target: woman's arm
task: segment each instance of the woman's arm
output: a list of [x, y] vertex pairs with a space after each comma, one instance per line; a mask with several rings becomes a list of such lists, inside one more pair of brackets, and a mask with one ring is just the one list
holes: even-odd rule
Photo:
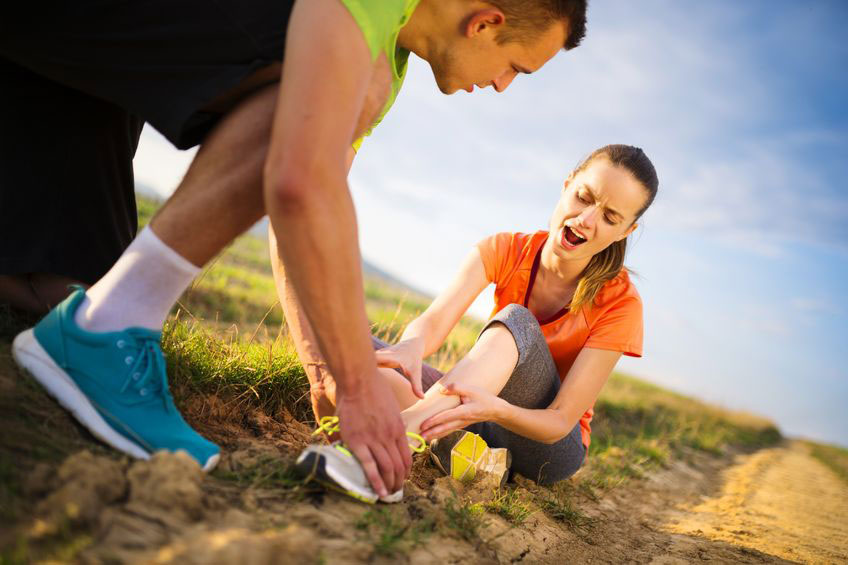
[[408, 324], [402, 335], [401, 341], [412, 339], [420, 340], [423, 346], [422, 358], [427, 356], [438, 350], [452, 329], [480, 293], [489, 283], [486, 277], [485, 268], [479, 250], [475, 247], [466, 257], [452, 282], [430, 305], [421, 315]]
[[378, 365], [384, 367], [400, 367], [410, 380], [414, 392], [420, 399], [424, 396], [421, 387], [421, 360], [436, 351], [441, 345], [449, 333], [474, 300], [489, 283], [479, 250], [475, 247], [467, 256], [451, 284], [438, 296], [422, 314], [407, 325], [399, 342], [395, 345], [376, 351]]
[[464, 383], [460, 380], [446, 386], [445, 393], [460, 396], [462, 405], [432, 416], [421, 424], [422, 435], [429, 440], [444, 436], [452, 431], [480, 421], [492, 421], [522, 436], [545, 443], [554, 443], [569, 434], [588, 407], [592, 404], [621, 356], [621, 352], [589, 348], [583, 348], [577, 357], [556, 397], [547, 409], [525, 409], [510, 404], [484, 388]]
[[592, 405], [621, 356], [621, 352], [599, 349], [583, 348], [576, 359], [552, 404], [546, 409], [531, 410], [522, 408], [503, 402], [493, 420], [505, 428], [523, 436], [545, 443], [554, 443], [569, 434], [588, 408]]

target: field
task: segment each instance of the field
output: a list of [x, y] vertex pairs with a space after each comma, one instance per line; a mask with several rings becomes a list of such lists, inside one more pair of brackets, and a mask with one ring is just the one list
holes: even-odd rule
[[[180, 456], [158, 455], [148, 462], [132, 462], [96, 442], [11, 362], [9, 350], [13, 334], [33, 321], [6, 309], [0, 315], [0, 563], [25, 563], [45, 560], [99, 562], [249, 563], [290, 562], [557, 562], [586, 559], [647, 561], [659, 554], [689, 561], [708, 551], [717, 561], [780, 562], [780, 558], [732, 543], [667, 532], [662, 518], [671, 506], [718, 492], [722, 470], [764, 448], [781, 449], [785, 442], [775, 425], [759, 417], [722, 410], [621, 374], [613, 374], [597, 403], [589, 461], [574, 478], [547, 489], [520, 478], [502, 491], [482, 482], [464, 486], [441, 476], [425, 456], [417, 458], [401, 505], [369, 507], [301, 481], [291, 472], [292, 461], [312, 436], [307, 382], [289, 338], [273, 285], [264, 238], [248, 234], [238, 239], [209, 266], [179, 301], [165, 327], [163, 342], [175, 401], [190, 423], [225, 449], [220, 466], [207, 477]], [[391, 342], [430, 300], [366, 270], [367, 311], [375, 334]], [[482, 321], [465, 317], [429, 363], [446, 370], [469, 349]], [[845, 476], [844, 451], [839, 457], [812, 443], [807, 449]], [[140, 200], [142, 223], [155, 211], [156, 203]]]

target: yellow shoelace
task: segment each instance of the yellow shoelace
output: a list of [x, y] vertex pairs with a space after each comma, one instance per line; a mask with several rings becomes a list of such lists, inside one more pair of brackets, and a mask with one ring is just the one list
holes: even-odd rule
[[[325, 416], [320, 419], [316, 430], [312, 432], [313, 436], [318, 435], [323, 432], [329, 434], [340, 432], [339, 418], [336, 416]], [[411, 432], [406, 432], [406, 435], [417, 442], [417, 445], [409, 444], [409, 446], [414, 452], [419, 453], [423, 452], [427, 446], [425, 439], [421, 435]]]

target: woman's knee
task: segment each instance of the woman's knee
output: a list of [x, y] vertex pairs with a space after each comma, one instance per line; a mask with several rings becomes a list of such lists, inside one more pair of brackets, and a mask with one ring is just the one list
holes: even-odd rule
[[518, 350], [518, 366], [527, 362], [528, 357], [535, 354], [546, 354], [550, 356], [546, 341], [536, 318], [526, 307], [515, 303], [507, 306], [492, 317], [481, 333], [489, 331], [508, 331]]

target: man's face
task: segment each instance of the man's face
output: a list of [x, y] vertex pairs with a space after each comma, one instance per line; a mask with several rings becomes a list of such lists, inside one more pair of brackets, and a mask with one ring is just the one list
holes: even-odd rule
[[527, 41], [500, 44], [496, 43], [497, 27], [484, 25], [479, 28], [472, 27], [476, 24], [472, 19], [464, 35], [446, 45], [429, 61], [439, 88], [444, 94], [451, 94], [459, 90], [473, 91], [474, 86], [484, 88], [491, 85], [498, 92], [504, 91], [519, 73], [528, 74], [537, 70], [550, 60], [564, 46], [567, 31], [564, 23], [556, 22]]

